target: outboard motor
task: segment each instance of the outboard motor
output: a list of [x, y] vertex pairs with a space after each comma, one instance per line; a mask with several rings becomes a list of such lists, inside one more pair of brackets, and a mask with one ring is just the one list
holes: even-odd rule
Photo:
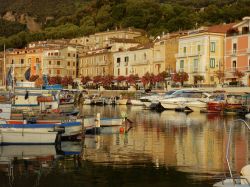
[[61, 142], [62, 134], [65, 133], [65, 127], [61, 126], [55, 126], [54, 129], [55, 132], [58, 132], [56, 138], [55, 144], [56, 148], [56, 150], [60, 150], [61, 148]]

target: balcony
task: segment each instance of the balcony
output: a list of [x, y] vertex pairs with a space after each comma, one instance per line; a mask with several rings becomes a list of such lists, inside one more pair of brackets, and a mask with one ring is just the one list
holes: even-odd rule
[[156, 57], [155, 59], [154, 57], [154, 62], [160, 62], [164, 61], [164, 58], [162, 57]]
[[175, 58], [186, 58], [187, 56], [187, 54], [185, 53], [177, 53], [179, 54], [175, 54]]
[[131, 65], [145, 65], [149, 64], [150, 61], [148, 60], [144, 60], [140, 61], [137, 61], [131, 62]]
[[23, 64], [7, 64], [6, 67], [8, 68], [12, 67], [17, 68], [23, 68], [27, 67]]

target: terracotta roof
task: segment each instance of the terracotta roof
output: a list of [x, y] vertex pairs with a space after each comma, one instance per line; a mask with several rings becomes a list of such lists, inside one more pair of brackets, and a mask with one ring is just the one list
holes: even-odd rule
[[207, 32], [216, 33], [227, 33], [227, 31], [233, 27], [236, 23], [232, 23], [228, 24], [223, 24], [211, 26], [207, 28]]
[[145, 49], [149, 49], [153, 47], [154, 44], [152, 43], [148, 43], [146, 44], [142, 44], [135, 47], [132, 47], [127, 50], [132, 51], [133, 51]]
[[110, 40], [111, 40], [118, 43], [140, 43], [138, 42], [137, 41], [133, 39], [119, 38], [110, 38]]

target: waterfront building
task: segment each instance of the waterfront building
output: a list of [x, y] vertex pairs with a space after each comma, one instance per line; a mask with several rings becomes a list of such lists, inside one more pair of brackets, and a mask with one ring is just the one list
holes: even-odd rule
[[157, 39], [154, 43], [153, 50], [153, 73], [156, 75], [164, 71], [165, 71], [170, 74], [171, 73], [173, 73], [176, 69], [176, 53], [178, 53], [178, 49], [179, 37], [186, 33], [184, 32], [179, 32], [177, 33], [167, 34], [162, 36], [158, 41]]
[[77, 53], [76, 48], [69, 46], [65, 47], [63, 47], [47, 48], [43, 53], [43, 74], [51, 76], [60, 76], [62, 77], [67, 76], [71, 76], [72, 78], [76, 78], [77, 63]]
[[91, 35], [78, 38], [73, 38], [75, 39], [70, 40], [70, 44], [81, 45], [85, 46], [90, 50], [98, 49], [100, 48], [104, 48], [111, 45], [112, 40], [110, 40], [114, 38], [125, 39], [134, 39], [143, 35], [144, 33], [144, 31], [142, 30], [129, 28], [127, 29], [119, 29], [103, 32], [99, 32]]
[[79, 54], [79, 77], [86, 76], [88, 76], [92, 78], [95, 76], [102, 76], [109, 75], [113, 75], [113, 57], [111, 52], [110, 49], [104, 48], [103, 49], [99, 49], [90, 51], [85, 53]]
[[[232, 29], [228, 33], [226, 38], [225, 57], [225, 68], [226, 78], [225, 76], [227, 82], [232, 83], [242, 81], [243, 84], [246, 85], [250, 86], [250, 36], [249, 32], [250, 22], [250, 17], [244, 17], [242, 21], [237, 24], [234, 25]], [[236, 70], [242, 72], [246, 75], [240, 79], [237, 78], [236, 73], [235, 75]]]
[[178, 52], [176, 56], [176, 72], [184, 72], [188, 73], [189, 77], [188, 84], [196, 84], [198, 80], [202, 81], [199, 83], [208, 84], [215, 84], [220, 82], [216, 76], [216, 71], [221, 70], [222, 72], [224, 65], [224, 41], [226, 33], [234, 24], [223, 24], [221, 25], [217, 25], [209, 27], [202, 27], [196, 30], [189, 31], [187, 35], [180, 37], [179, 41]]
[[152, 42], [147, 44], [142, 44], [135, 47], [132, 47], [127, 50], [115, 52], [113, 53], [114, 63], [114, 75], [115, 77], [120, 76], [127, 76], [131, 74], [136, 74], [140, 77], [141, 77], [146, 73], [153, 73], [152, 65], [153, 59], [153, 46]]
[[41, 76], [42, 74], [42, 54], [44, 49], [42, 48], [26, 48], [22, 49], [14, 49], [6, 53], [6, 72], [8, 72], [10, 68], [14, 68], [14, 77], [16, 81], [22, 81], [20, 82], [26, 81], [25, 74], [26, 70], [27, 72], [30, 67], [30, 76], [34, 75], [38, 75]]

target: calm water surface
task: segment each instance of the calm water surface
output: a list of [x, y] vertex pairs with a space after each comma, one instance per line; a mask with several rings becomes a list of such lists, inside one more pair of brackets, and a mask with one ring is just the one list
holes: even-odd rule
[[[53, 146], [10, 146], [0, 147], [0, 186], [12, 186], [25, 187], [34, 186], [59, 187], [102, 186], [171, 186], [201, 187], [212, 186], [227, 170], [225, 162], [225, 156], [229, 127], [233, 120], [239, 118], [235, 116], [228, 116], [212, 115], [196, 113], [187, 114], [170, 111], [165, 111], [161, 113], [145, 110], [141, 107], [128, 106], [119, 106], [115, 107], [109, 106], [104, 107], [92, 106], [83, 106], [83, 114], [87, 116], [100, 112], [102, 117], [120, 117], [122, 113], [126, 112], [129, 119], [133, 122], [128, 133], [120, 133], [118, 129], [107, 129], [106, 134], [96, 135], [86, 135], [84, 143], [66, 142], [62, 144], [61, 150], [57, 149]], [[234, 128], [233, 139], [230, 151], [230, 157], [231, 163], [235, 172], [240, 172], [241, 168], [249, 162], [249, 133], [243, 125], [238, 123]]]

